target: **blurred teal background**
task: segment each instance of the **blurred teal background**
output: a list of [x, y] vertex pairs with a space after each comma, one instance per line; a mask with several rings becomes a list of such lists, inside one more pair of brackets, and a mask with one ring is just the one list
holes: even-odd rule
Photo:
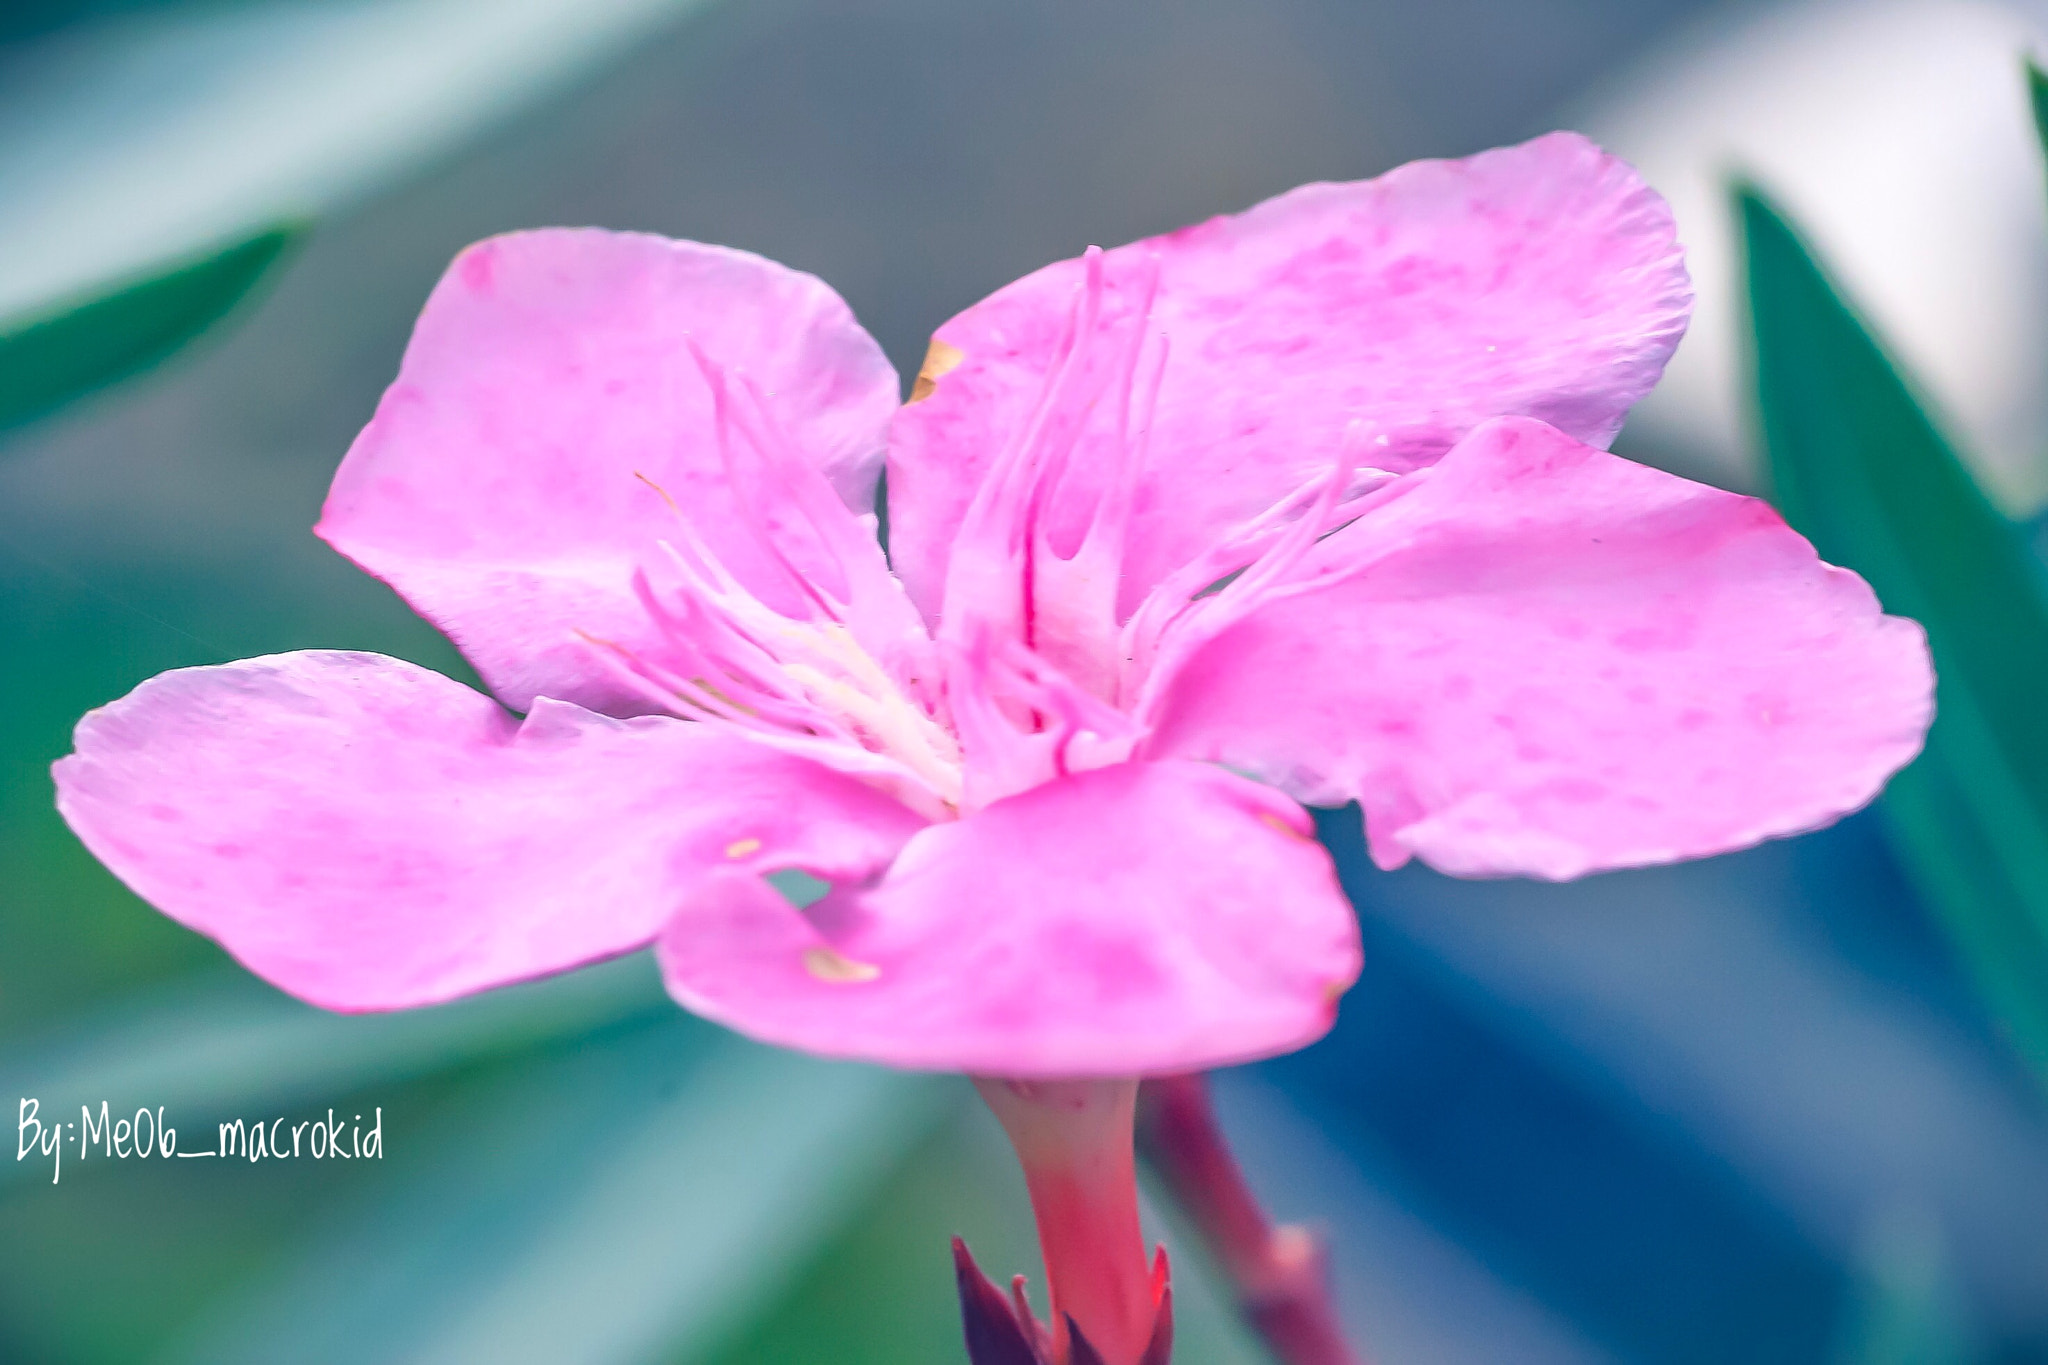
[[[0, 319], [0, 411], [6, 410], [8, 335], [81, 299], [284, 223], [311, 227], [226, 320], [159, 367], [0, 434], [0, 1104], [163, 1106], [187, 1146], [221, 1118], [383, 1111], [382, 1162], [75, 1162], [0, 1161], [0, 1362], [958, 1362], [946, 1237], [963, 1232], [991, 1272], [1038, 1271], [1021, 1181], [963, 1082], [813, 1062], [752, 1047], [674, 1011], [641, 958], [411, 1016], [331, 1018], [280, 996], [126, 894], [56, 820], [47, 773], [79, 715], [161, 669], [307, 646], [380, 649], [468, 676], [446, 642], [308, 534], [333, 466], [394, 372], [412, 317], [450, 255], [493, 230], [585, 222], [733, 243], [816, 272], [842, 291], [907, 375], [951, 312], [1046, 260], [1195, 220], [1315, 178], [1353, 178], [1570, 124], [1611, 140], [1675, 198], [1702, 283], [1702, 322], [1622, 450], [1737, 487], [1757, 478], [1742, 418], [1739, 286], [1723, 176], [1746, 168], [1786, 206], [1919, 379], [2006, 516], [2030, 519], [2048, 495], [2048, 205], [2017, 62], [2048, 9], [1920, 0], [1771, 4], [1694, 0], [1030, 0], [977, 6], [926, 0], [37, 0], [0, 9]], [[1348, 819], [1324, 822], [1366, 929], [1368, 968], [1329, 1041], [1220, 1081], [1226, 1121], [1277, 1213], [1327, 1225], [1345, 1312], [1380, 1365], [1938, 1365], [2048, 1361], [2048, 1099], [1870, 814], [1820, 834], [1697, 865], [1551, 887], [1372, 872]], [[1199, 1256], [1160, 1212], [1181, 1288], [1186, 1365], [1261, 1359], [1218, 1304]]]

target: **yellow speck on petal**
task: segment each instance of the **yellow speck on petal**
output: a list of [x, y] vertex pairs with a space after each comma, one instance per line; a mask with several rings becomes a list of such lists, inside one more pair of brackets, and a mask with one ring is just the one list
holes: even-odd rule
[[926, 400], [935, 392], [939, 380], [959, 366], [965, 358], [965, 352], [935, 337], [930, 343], [927, 354], [914, 383], [908, 403], [913, 404]]
[[743, 858], [760, 850], [763, 845], [759, 838], [743, 838], [729, 844], [725, 850], [725, 856], [730, 859]]
[[805, 968], [815, 979], [832, 984], [859, 984], [874, 980], [881, 975], [880, 967], [851, 959], [826, 946], [812, 946], [804, 951], [802, 959]]
[[1290, 838], [1300, 841], [1312, 841], [1281, 817], [1271, 812], [1263, 812], [1258, 817], [1261, 822]]

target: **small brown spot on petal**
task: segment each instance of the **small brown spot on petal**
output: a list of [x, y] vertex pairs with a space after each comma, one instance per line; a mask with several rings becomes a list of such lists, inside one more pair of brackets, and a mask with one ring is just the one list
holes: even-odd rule
[[1263, 812], [1258, 816], [1259, 820], [1287, 837], [1300, 841], [1313, 841], [1280, 816], [1271, 812]]
[[877, 966], [848, 958], [829, 947], [820, 945], [807, 948], [802, 955], [803, 966], [812, 976], [821, 981], [833, 984], [858, 984], [871, 981], [879, 977], [881, 969]]
[[914, 383], [908, 403], [914, 404], [929, 398], [936, 390], [938, 381], [960, 365], [966, 356], [963, 351], [935, 337], [930, 342], [927, 353]]
[[760, 850], [763, 842], [758, 838], [749, 837], [732, 842], [725, 848], [725, 856], [730, 859], [743, 858]]

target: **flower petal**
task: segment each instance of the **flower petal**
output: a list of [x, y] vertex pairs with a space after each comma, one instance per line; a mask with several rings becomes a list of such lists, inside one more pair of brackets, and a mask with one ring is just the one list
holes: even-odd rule
[[[1331, 465], [1347, 422], [1360, 418], [1386, 440], [1372, 451], [1376, 465], [1401, 472], [1433, 461], [1485, 417], [1535, 415], [1588, 442], [1605, 445], [1660, 373], [1684, 329], [1692, 298], [1667, 205], [1626, 166], [1575, 134], [1557, 133], [1459, 161], [1416, 161], [1367, 182], [1307, 185], [1248, 210], [1108, 252], [1102, 327], [1113, 328], [1143, 306], [1154, 256], [1159, 270], [1150, 326], [1170, 342], [1125, 562], [1124, 613], [1163, 575]], [[928, 617], [937, 616], [951, 538], [985, 469], [1028, 418], [1064, 331], [1083, 265], [1069, 259], [1018, 280], [940, 327], [926, 371], [891, 431], [889, 485], [893, 560]], [[1055, 538], [1069, 537], [1114, 466], [1112, 404], [1102, 405], [1051, 514]]]
[[1206, 764], [1124, 764], [1071, 775], [920, 832], [877, 886], [842, 890], [800, 913], [750, 879], [727, 879], [719, 895], [666, 928], [657, 948], [671, 992], [687, 1007], [768, 1042], [895, 1065], [1021, 1077], [1126, 1075], [1199, 1069], [1284, 1052], [1321, 1036], [1360, 965], [1356, 922], [1304, 811], [1277, 793]]
[[1867, 802], [1918, 750], [1932, 714], [1932, 669], [1919, 625], [1885, 615], [1861, 578], [1827, 564], [1764, 503], [1674, 477], [1582, 445], [1537, 421], [1510, 418], [1482, 426], [1432, 469], [1322, 546], [1327, 581], [1269, 601], [1195, 650], [1169, 685], [1147, 753], [1218, 760], [1264, 776], [1314, 804], [1360, 800], [1376, 861], [1392, 868], [1413, 854], [1452, 874], [1570, 878], [1590, 871], [1702, 856], [1821, 826]]
[[709, 387], [689, 350], [694, 343], [713, 364], [751, 377], [798, 448], [825, 473], [847, 507], [867, 513], [898, 388], [893, 369], [838, 296], [817, 279], [740, 251], [642, 234], [547, 229], [492, 238], [464, 250], [424, 308], [397, 378], [338, 471], [317, 532], [449, 633], [504, 702], [522, 711], [539, 694], [602, 709], [637, 709], [638, 702], [592, 662], [577, 630], [632, 648], [656, 645], [629, 579], [676, 530], [677, 509], [748, 587], [779, 608], [797, 604], [796, 590], [749, 527], [724, 470]]
[[641, 947], [713, 875], [801, 866], [856, 877], [883, 864], [923, 821], [859, 782], [695, 724], [660, 717], [621, 722], [544, 699], [522, 723], [485, 696], [412, 664], [368, 654], [309, 651], [162, 674], [80, 722], [75, 753], [55, 765], [60, 810], [84, 843], [131, 888], [175, 919], [218, 940], [252, 970], [286, 990], [330, 1009], [361, 1010], [415, 1007]]

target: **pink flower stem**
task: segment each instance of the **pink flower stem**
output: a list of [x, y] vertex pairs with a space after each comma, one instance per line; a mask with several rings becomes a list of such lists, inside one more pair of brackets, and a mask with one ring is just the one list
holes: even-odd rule
[[1362, 1360], [1348, 1346], [1331, 1300], [1325, 1247], [1314, 1231], [1298, 1225], [1274, 1226], [1253, 1194], [1217, 1123], [1205, 1075], [1189, 1074], [1145, 1080], [1138, 1110], [1137, 1140], [1146, 1160], [1193, 1223], [1232, 1284], [1241, 1311], [1282, 1365], [1357, 1365]]
[[1076, 1325], [1105, 1365], [1138, 1365], [1151, 1339], [1161, 1284], [1148, 1264], [1138, 1213], [1132, 1136], [1138, 1080], [1026, 1081], [983, 1078], [975, 1083], [1010, 1137], [1022, 1163], [1034, 1209], [1049, 1286], [1055, 1362], [1066, 1365], [1072, 1358], [1069, 1322]]

